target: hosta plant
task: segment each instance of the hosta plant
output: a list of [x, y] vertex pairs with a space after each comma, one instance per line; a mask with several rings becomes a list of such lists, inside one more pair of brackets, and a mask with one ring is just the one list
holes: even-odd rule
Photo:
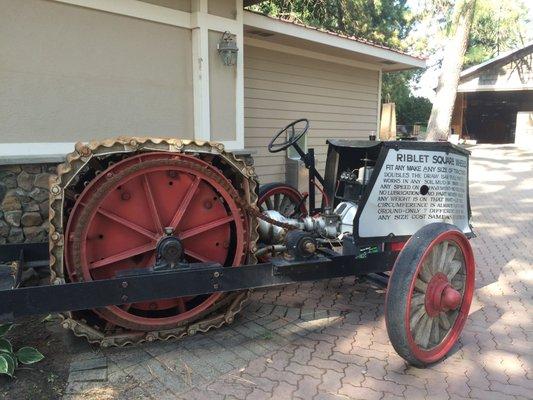
[[16, 351], [14, 351], [10, 341], [5, 338], [5, 334], [11, 329], [12, 324], [2, 324], [0, 327], [0, 374], [4, 374], [13, 377], [16, 369], [20, 364], [32, 364], [41, 361], [44, 357], [37, 349], [25, 346]]

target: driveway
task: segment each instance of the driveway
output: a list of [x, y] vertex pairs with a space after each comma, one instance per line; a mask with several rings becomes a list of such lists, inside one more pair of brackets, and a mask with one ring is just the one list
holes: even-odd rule
[[459, 344], [446, 360], [425, 370], [409, 367], [393, 350], [388, 340], [383, 313], [384, 291], [349, 278], [287, 286], [280, 289], [254, 291], [250, 301], [232, 326], [178, 341], [147, 344], [137, 347], [80, 352], [72, 364], [65, 399], [238, 399], [401, 399], [529, 399], [533, 398], [533, 326], [532, 322], [533, 266], [533, 151], [509, 146], [480, 145], [471, 149], [470, 193], [475, 230], [478, 237], [472, 240], [477, 260], [476, 292], [470, 316]]

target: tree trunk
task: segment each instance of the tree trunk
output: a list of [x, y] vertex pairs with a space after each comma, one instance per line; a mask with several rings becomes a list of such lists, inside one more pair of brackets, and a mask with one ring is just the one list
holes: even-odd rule
[[434, 141], [447, 140], [450, 133], [450, 127], [454, 104], [456, 98], [460, 72], [462, 68], [463, 58], [467, 48], [469, 35], [475, 7], [476, 0], [465, 0], [456, 5], [455, 15], [457, 20], [454, 34], [450, 37], [446, 46], [434, 102], [428, 124], [428, 128], [427, 141]]

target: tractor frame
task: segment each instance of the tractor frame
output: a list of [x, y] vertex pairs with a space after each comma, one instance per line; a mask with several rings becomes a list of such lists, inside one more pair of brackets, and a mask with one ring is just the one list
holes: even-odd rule
[[[343, 170], [365, 167], [371, 161], [374, 171], [369, 180], [362, 185], [358, 199], [359, 205], [353, 223], [353, 231], [342, 238], [342, 251], [321, 247], [309, 258], [297, 253], [290, 257], [273, 257], [265, 262], [231, 268], [215, 263], [192, 263], [121, 271], [116, 278], [55, 285], [20, 287], [21, 273], [26, 268], [48, 268], [48, 243], [9, 244], [0, 246], [0, 265], [4, 265], [0, 276], [10, 276], [10, 283], [0, 288], [0, 321], [10, 321], [23, 316], [102, 308], [108, 306], [187, 296], [270, 287], [300, 282], [351, 276], [364, 276], [385, 288], [389, 283], [389, 271], [409, 253], [412, 260], [422, 259], [443, 234], [453, 231], [467, 238], [474, 236], [469, 222], [471, 214], [468, 193], [468, 179], [466, 183], [466, 210], [459, 222], [453, 220], [432, 224], [425, 220], [410, 222], [409, 229], [401, 229], [402, 220], [391, 221], [387, 231], [367, 230], [364, 225], [369, 216], [364, 214], [367, 208], [375, 212], [377, 208], [372, 197], [373, 188], [380, 184], [381, 172], [392, 168], [387, 165], [393, 155], [404, 152], [441, 154], [445, 164], [448, 156], [468, 158], [468, 151], [448, 143], [391, 142], [340, 140], [330, 140], [324, 177], [317, 171], [314, 149], [304, 152], [296, 143], [292, 143], [309, 171], [308, 211], [311, 215], [325, 211], [324, 200], [321, 207], [315, 207], [317, 181], [323, 187], [323, 196], [328, 196], [334, 208], [341, 201], [336, 194], [339, 178]], [[415, 365], [425, 365], [438, 359], [434, 356], [404, 354], [397, 348], [401, 355]], [[412, 250], [408, 243], [421, 239], [426, 233], [433, 235], [424, 254]], [[462, 246], [459, 239], [451, 237], [450, 241]], [[440, 289], [444, 300], [446, 286]], [[466, 252], [466, 263], [471, 262]], [[446, 299], [451, 305], [455, 299]], [[10, 267], [4, 264], [14, 261]], [[428, 224], [436, 226], [429, 230]]]

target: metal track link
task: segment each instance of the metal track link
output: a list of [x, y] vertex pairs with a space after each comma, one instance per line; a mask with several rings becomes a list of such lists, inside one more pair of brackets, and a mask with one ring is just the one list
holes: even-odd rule
[[[65, 271], [63, 262], [64, 242], [64, 231], [68, 217], [65, 208], [67, 198], [76, 198], [79, 194], [74, 188], [82, 175], [92, 171], [96, 174], [102, 171], [96, 171], [105, 159], [119, 155], [125, 158], [143, 152], [161, 151], [196, 155], [200, 158], [219, 157], [231, 167], [236, 181], [242, 184], [238, 191], [229, 180], [211, 176], [238, 200], [239, 205], [251, 216], [257, 217], [261, 214], [256, 205], [258, 184], [254, 168], [231, 153], [225, 151], [223, 144], [168, 138], [131, 137], [121, 137], [116, 139], [92, 142], [88, 144], [76, 143], [75, 151], [66, 155], [66, 162], [58, 166], [57, 175], [50, 177], [50, 228], [49, 239], [51, 284], [61, 284], [65, 282]], [[148, 341], [165, 340], [182, 337], [220, 327], [224, 324], [232, 323], [236, 314], [240, 311], [249, 295], [249, 291], [231, 293], [225, 296], [208, 312], [198, 319], [169, 330], [145, 332], [126, 331], [120, 328], [105, 332], [89, 325], [84, 320], [76, 319], [72, 313], [62, 314], [62, 326], [73, 331], [76, 336], [84, 337], [91, 343], [99, 344], [103, 347], [122, 346]], [[249, 245], [246, 258], [243, 262], [256, 263], [255, 253], [258, 238], [256, 217], [249, 219], [248, 241]]]

